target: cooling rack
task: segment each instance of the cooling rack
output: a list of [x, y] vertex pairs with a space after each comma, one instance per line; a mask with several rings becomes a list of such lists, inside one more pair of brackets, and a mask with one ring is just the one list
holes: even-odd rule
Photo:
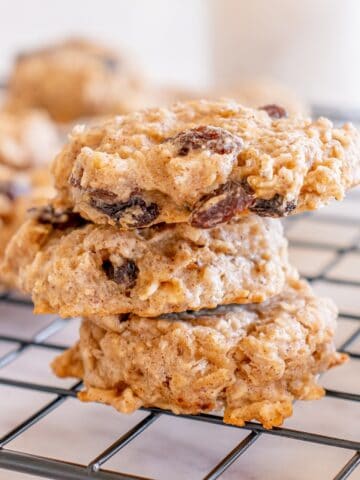
[[[101, 448], [91, 460], [83, 464], [71, 462], [66, 459], [53, 458], [40, 452], [36, 454], [14, 448], [18, 440], [76, 396], [80, 383], [73, 384], [66, 387], [55, 385], [45, 381], [29, 381], [26, 376], [22, 378], [1, 374], [5, 369], [34, 350], [49, 350], [55, 354], [63, 350], [65, 345], [54, 343], [52, 337], [66, 328], [67, 321], [54, 317], [47, 320], [38, 331], [30, 337], [19, 332], [14, 324], [13, 333], [2, 333], [0, 320], [0, 343], [10, 346], [0, 358], [0, 397], [2, 388], [9, 387], [16, 390], [20, 397], [25, 390], [49, 394], [50, 400], [6, 431], [0, 439], [0, 468], [5, 472], [2, 478], [8, 478], [6, 471], [15, 471], [53, 479], [66, 480], [95, 479], [104, 480], [147, 479], [151, 478], [109, 468], [107, 464], [124, 449], [128, 448], [164, 418], [173, 418], [175, 422], [185, 419], [208, 425], [216, 425], [228, 431], [235, 429], [247, 433], [202, 475], [196, 478], [213, 480], [226, 475], [234, 466], [239, 465], [237, 472], [241, 472], [241, 463], [262, 438], [279, 438], [309, 443], [314, 446], [320, 445], [348, 451], [345, 462], [326, 478], [337, 480], [360, 478], [360, 423], [358, 427], [359, 439], [349, 438], [343, 434], [328, 435], [310, 428], [296, 429], [285, 427], [266, 430], [256, 422], [249, 422], [241, 428], [224, 424], [219, 416], [211, 415], [175, 416], [171, 412], [157, 409], [142, 409], [143, 417], [133, 424], [111, 443]], [[360, 191], [354, 191], [342, 205], [331, 206], [317, 213], [295, 216], [287, 220], [285, 226], [291, 245], [291, 254], [303, 273], [319, 292], [334, 296], [340, 307], [339, 325], [349, 321], [353, 327], [344, 334], [338, 350], [348, 353], [352, 362], [359, 362], [360, 318]], [[354, 389], [326, 388], [326, 398], [338, 400], [337, 416], [343, 416], [342, 404], [351, 402], [351, 413], [354, 423], [359, 417], [359, 379], [355, 373], [352, 378]], [[9, 292], [1, 295], [0, 306], [22, 307], [26, 311], [30, 311], [33, 305], [27, 300]], [[320, 413], [323, 401], [315, 402]], [[3, 410], [0, 415], [8, 415]], [[82, 445], [74, 445], [75, 450]], [[261, 458], [254, 457], [261, 463]], [[273, 478], [270, 474], [265, 478]], [[176, 457], [175, 449], [172, 454]]]

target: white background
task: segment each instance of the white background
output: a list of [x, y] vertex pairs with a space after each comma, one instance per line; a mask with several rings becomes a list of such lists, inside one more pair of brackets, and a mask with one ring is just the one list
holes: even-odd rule
[[8, 69], [12, 56], [18, 51], [66, 36], [83, 34], [133, 52], [154, 80], [191, 85], [204, 85], [208, 80], [208, 59], [207, 2], [202, 0], [40, 0], [0, 0], [0, 73], [4, 74]]
[[0, 0], [0, 75], [4, 76], [8, 70], [12, 57], [17, 51], [70, 35], [82, 34], [101, 39], [124, 49], [133, 51], [152, 79], [159, 82], [199, 87], [209, 85], [215, 80], [218, 84], [232, 83], [239, 79], [254, 75], [271, 76], [294, 88], [301, 96], [315, 102], [354, 107], [360, 107], [360, 0], [235, 0], [17, 0]]

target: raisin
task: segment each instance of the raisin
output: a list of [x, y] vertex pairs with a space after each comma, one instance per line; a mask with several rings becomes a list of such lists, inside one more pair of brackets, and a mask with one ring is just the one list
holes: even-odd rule
[[173, 137], [167, 139], [166, 141], [173, 142], [177, 149], [177, 156], [186, 156], [193, 150], [206, 149], [213, 153], [223, 155], [232, 153], [237, 154], [243, 145], [242, 139], [234, 135], [222, 128], [209, 126], [199, 126], [199, 127], [183, 131]]
[[139, 228], [147, 226], [153, 222], [160, 215], [160, 210], [157, 204], [152, 202], [148, 203], [140, 196], [136, 194], [132, 194], [128, 200], [119, 202], [110, 201], [106, 201], [103, 195], [99, 196], [91, 197], [90, 201], [90, 205], [110, 217], [123, 226], [134, 228]]
[[274, 104], [270, 104], [261, 107], [258, 109], [266, 111], [271, 118], [276, 119], [284, 118], [288, 116], [286, 110], [282, 107], [278, 105]]
[[167, 375], [165, 376], [165, 380], [163, 380], [162, 384], [163, 384], [165, 388], [169, 389], [170, 387], [170, 383], [171, 377]]
[[119, 266], [114, 266], [110, 260], [105, 260], [102, 265], [102, 267], [106, 274], [109, 280], [111, 280], [120, 285], [124, 286], [126, 293], [135, 286], [139, 270], [136, 264], [133, 260], [125, 259], [124, 263]]
[[11, 201], [20, 196], [23, 196], [29, 194], [31, 190], [30, 184], [26, 182], [8, 181], [0, 181], [0, 194], [6, 197]]
[[42, 224], [51, 224], [55, 228], [63, 230], [70, 227], [74, 228], [82, 225], [87, 222], [78, 214], [69, 209], [56, 209], [51, 205], [47, 205], [42, 207], [33, 207], [28, 210], [31, 218], [33, 218]]
[[91, 189], [93, 190], [89, 190], [90, 194], [91, 197], [106, 202], [115, 202], [117, 198], [116, 194], [110, 191], [103, 189]]
[[286, 202], [283, 196], [279, 194], [275, 194], [271, 199], [264, 199], [258, 198], [254, 200], [252, 205], [249, 208], [249, 210], [261, 216], [266, 217], [280, 217], [285, 216], [291, 213], [296, 207], [296, 203], [294, 200]]
[[71, 176], [69, 178], [69, 184], [72, 186], [76, 188], [80, 188], [81, 186], [81, 181], [79, 176], [74, 176], [72, 173]]
[[123, 313], [125, 314], [120, 314], [118, 317], [119, 323], [122, 323], [128, 320], [129, 320], [131, 313]]
[[285, 215], [287, 215], [294, 211], [296, 209], [297, 205], [295, 200], [291, 200], [285, 204], [285, 208], [284, 211]]
[[203, 197], [198, 203], [191, 217], [191, 225], [198, 228], [210, 228], [222, 223], [226, 222], [249, 207], [253, 201], [253, 196], [246, 190], [242, 184], [231, 181], [221, 186], [214, 192]]
[[11, 201], [15, 199], [15, 196], [14, 187], [12, 183], [7, 181], [0, 181], [0, 194], [8, 198], [8, 200], [12, 200]]
[[101, 60], [106, 69], [110, 71], [110, 72], [114, 72], [118, 69], [119, 65], [119, 61], [117, 58], [109, 56], [104, 56], [104, 55], [100, 57]]

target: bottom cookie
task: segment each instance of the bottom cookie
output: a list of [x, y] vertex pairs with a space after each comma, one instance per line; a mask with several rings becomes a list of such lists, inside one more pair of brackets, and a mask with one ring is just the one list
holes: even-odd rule
[[83, 319], [79, 343], [55, 359], [52, 366], [58, 377], [75, 376], [84, 380], [85, 390], [78, 394], [82, 401], [96, 401], [111, 405], [121, 412], [129, 413], [143, 406], [169, 409], [176, 413], [192, 414], [224, 410], [224, 422], [241, 426], [246, 421], [257, 420], [267, 428], [280, 425], [284, 419], [292, 414], [292, 404], [295, 399], [317, 399], [323, 396], [324, 390], [317, 382], [317, 374], [345, 361], [346, 356], [335, 352], [333, 340], [337, 313], [333, 301], [315, 297], [307, 282], [291, 279], [282, 294], [261, 304], [223, 306], [213, 310], [169, 315], [152, 319], [129, 315], [102, 317], [101, 322], [96, 318]]

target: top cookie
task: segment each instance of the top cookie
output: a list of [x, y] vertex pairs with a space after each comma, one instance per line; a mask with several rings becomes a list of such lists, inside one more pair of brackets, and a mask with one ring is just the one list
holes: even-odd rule
[[139, 228], [162, 222], [170, 223], [187, 222], [198, 228], [209, 228], [252, 211], [260, 216], [279, 217], [306, 210], [312, 210], [335, 198], [341, 200], [346, 190], [360, 182], [360, 134], [350, 123], [335, 129], [329, 120], [322, 118], [315, 121], [298, 117], [287, 118], [284, 110], [276, 105], [258, 110], [243, 107], [231, 101], [193, 101], [186, 103], [179, 103], [168, 109], [149, 109], [116, 118], [94, 127], [77, 126], [72, 132], [69, 142], [55, 160], [53, 168], [60, 199], [88, 219], [96, 223], [117, 225], [125, 229]]
[[80, 117], [113, 113], [124, 113], [145, 105], [142, 95], [140, 76], [131, 66], [129, 62], [112, 50], [101, 45], [81, 39], [72, 39], [50, 47], [19, 55], [10, 79], [8, 106], [16, 110], [32, 107], [46, 109], [57, 122], [68, 122]]

